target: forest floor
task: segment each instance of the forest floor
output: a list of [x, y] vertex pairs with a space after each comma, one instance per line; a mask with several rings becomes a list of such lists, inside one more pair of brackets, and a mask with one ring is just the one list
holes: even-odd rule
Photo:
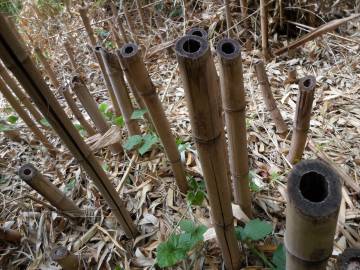
[[[9, 228], [20, 230], [24, 237], [20, 246], [0, 242], [0, 268], [7, 269], [42, 269], [59, 269], [49, 256], [51, 248], [57, 245], [73, 248], [75, 242], [85, 264], [95, 269], [150, 269], [155, 267], [157, 246], [178, 230], [179, 220], [188, 219], [208, 227], [203, 245], [191, 260], [195, 269], [218, 269], [223, 263], [209, 216], [209, 205], [206, 199], [198, 206], [191, 206], [175, 185], [168, 162], [159, 143], [144, 155], [134, 154], [130, 151], [122, 156], [112, 155], [108, 148], [96, 150], [96, 155], [116, 187], [120, 187], [119, 195], [124, 199], [141, 234], [135, 241], [126, 239], [105, 202], [75, 159], [68, 156], [68, 151], [57, 135], [51, 130], [44, 130], [50, 140], [62, 153], [55, 159], [51, 158], [43, 147], [35, 143], [29, 130], [20, 119], [14, 125], [25, 140], [19, 143], [0, 136], [0, 222]], [[291, 131], [298, 89], [297, 84], [287, 84], [287, 67], [296, 67], [298, 78], [308, 75], [316, 76], [317, 83], [309, 137], [314, 149], [307, 147], [303, 159], [312, 159], [324, 153], [360, 186], [360, 108], [357, 103], [360, 99], [360, 21], [356, 19], [340, 27], [339, 31], [328, 34], [307, 43], [299, 49], [290, 57], [286, 54], [271, 60], [265, 65], [272, 89], [280, 110]], [[223, 6], [216, 1], [200, 2], [198, 8], [186, 10], [185, 21], [175, 14], [162, 13], [163, 27], [157, 28], [151, 20], [155, 4], [145, 6], [146, 18], [149, 24], [149, 35], [144, 35], [136, 12], [132, 12], [138, 31], [138, 38], [142, 47], [146, 64], [179, 145], [187, 174], [201, 181], [201, 171], [196, 150], [191, 137], [191, 128], [176, 58], [169, 47], [193, 25], [207, 28], [212, 46], [224, 35], [225, 23]], [[291, 167], [286, 158], [290, 142], [277, 136], [270, 114], [266, 111], [252, 63], [261, 56], [258, 46], [254, 42], [252, 50], [243, 50], [242, 54], [247, 106], [246, 110], [251, 182], [254, 217], [272, 223], [272, 233], [262, 241], [256, 242], [256, 248], [271, 258], [272, 254], [283, 241], [285, 225], [286, 183]], [[89, 50], [87, 36], [77, 11], [73, 8], [71, 16], [64, 8], [59, 14], [36, 14], [25, 0], [24, 7], [17, 20], [17, 25], [25, 40], [30, 36], [33, 42], [39, 44], [50, 62], [62, 84], [68, 84], [72, 76], [71, 66], [62, 44], [66, 38], [71, 37], [77, 61], [84, 70], [88, 87], [98, 103], [110, 103], [97, 63]], [[44, 203], [42, 198], [17, 176], [18, 169], [26, 163], [32, 163], [82, 208], [89, 209], [89, 216], [80, 224], [73, 224]], [[329, 264], [330, 270], [337, 256], [347, 247], [360, 247], [359, 223], [360, 213], [358, 194], [345, 184], [342, 190], [343, 196], [333, 254]], [[93, 3], [89, 13], [93, 27], [103, 45], [110, 49], [116, 46], [111, 36], [108, 23], [111, 13]], [[263, 261], [249, 249], [245, 248], [243, 269], [263, 269]], [[241, 34], [239, 8], [234, 7], [232, 11], [234, 27], [233, 36], [238, 38]], [[0, 96], [0, 111], [3, 119], [15, 114], [4, 99]], [[286, 37], [276, 34], [271, 35], [270, 46], [279, 48], [286, 44]], [[243, 225], [249, 219], [234, 205], [235, 225]], [[257, 27], [259, 12], [255, 9], [250, 18]], [[188, 262], [174, 267], [172, 269], [191, 269]], [[56, 89], [52, 88], [60, 103], [65, 106], [64, 100], [57, 93]], [[79, 244], [79, 239], [85, 235], [90, 236], [86, 243]], [[144, 133], [151, 132], [143, 119], [142, 126]], [[306, 33], [307, 29], [303, 26], [298, 35]], [[183, 11], [172, 7], [174, 13]], [[350, 15], [351, 10], [345, 10], [345, 15]], [[254, 35], [258, 37], [258, 30], [254, 29]], [[123, 142], [128, 136], [123, 132]]]

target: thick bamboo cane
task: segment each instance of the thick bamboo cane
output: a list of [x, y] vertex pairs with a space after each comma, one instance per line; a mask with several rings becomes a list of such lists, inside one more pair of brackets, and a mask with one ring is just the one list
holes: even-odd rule
[[261, 28], [262, 48], [262, 53], [265, 61], [268, 61], [271, 57], [269, 46], [268, 37], [268, 33], [269, 29], [268, 24], [268, 15], [267, 0], [260, 0], [260, 8]]
[[[5, 136], [11, 140], [17, 142], [21, 142], [22, 140], [19, 130], [15, 129], [10, 129], [6, 130], [6, 129], [3, 131]], [[0, 119], [0, 125], [7, 126], [8, 124], [7, 125], [6, 121]]]
[[217, 46], [217, 52], [220, 62], [220, 70], [221, 74], [220, 78], [222, 99], [225, 116], [229, 145], [229, 151], [230, 167], [232, 179], [235, 202], [240, 205], [242, 210], [250, 217], [252, 216], [251, 203], [251, 195], [249, 185], [249, 171], [247, 146], [245, 110], [246, 106], [241, 55], [240, 44], [236, 41], [232, 39], [222, 39]]
[[137, 10], [139, 14], [140, 18], [144, 33], [146, 34], [144, 35], [148, 35], [148, 31], [145, 20], [145, 17], [142, 5], [141, 4], [140, 0], [135, 0], [137, 8]]
[[287, 135], [288, 129], [287, 125], [284, 120], [278, 108], [277, 109], [276, 101], [273, 96], [268, 78], [265, 70], [264, 63], [263, 61], [259, 60], [259, 61], [255, 63], [255, 68], [256, 74], [262, 94], [265, 104], [266, 109], [270, 112], [271, 117], [275, 124], [276, 130], [277, 133], [284, 137]]
[[0, 77], [0, 91], [11, 106], [34, 134], [37, 139], [46, 147], [51, 155], [55, 156], [57, 152], [53, 145], [49, 142], [47, 138], [28, 114], [22, 107], [18, 100], [13, 95], [8, 87], [2, 79]]
[[186, 33], [186, 35], [194, 35], [204, 38], [206, 41], [208, 38], [208, 32], [202, 28], [198, 27], [193, 27], [189, 29]]
[[12, 229], [7, 229], [3, 227], [0, 226], [0, 240], [5, 240], [3, 241], [11, 242], [15, 244], [19, 244], [21, 240], [22, 237], [20, 232]]
[[239, 269], [240, 265], [240, 252], [235, 235], [233, 223], [233, 218], [231, 206], [231, 194], [227, 171], [226, 161], [224, 157], [225, 147], [225, 141], [222, 122], [222, 113], [218, 104], [218, 92], [220, 92], [215, 67], [211, 55], [208, 43], [206, 40], [197, 36], [184, 36], [177, 41], [176, 46], [176, 52], [188, 107], [193, 136], [195, 141], [210, 201], [212, 221], [223, 256], [224, 261], [227, 269]]
[[120, 58], [125, 71], [133, 82], [139, 95], [141, 96], [150, 115], [152, 122], [163, 145], [167, 156], [170, 161], [176, 182], [181, 192], [186, 193], [188, 186], [183, 166], [178, 149], [176, 145], [175, 140], [172, 134], [171, 129], [160, 100], [156, 92], [155, 86], [153, 84], [146, 68], [137, 45], [130, 43], [125, 45], [121, 49], [121, 56]]
[[336, 270], [356, 270], [360, 269], [360, 249], [352, 248], [348, 248], [338, 257], [336, 266]]
[[310, 121], [313, 104], [316, 81], [315, 77], [311, 76], [307, 76], [299, 80], [299, 89], [296, 108], [295, 116], [294, 121], [292, 138], [289, 153], [287, 157], [288, 161], [292, 164], [294, 164], [300, 161], [304, 150], [307, 139], [307, 135], [310, 125]]
[[51, 250], [51, 259], [56, 262], [61, 266], [63, 270], [80, 270], [84, 268], [81, 266], [79, 257], [74, 254], [67, 249], [66, 247], [62, 246], [57, 246]]
[[43, 114], [82, 166], [97, 187], [104, 198], [126, 234], [129, 238], [133, 238], [137, 236], [138, 232], [131, 218], [130, 214], [127, 210], [111, 182], [95, 157], [67, 116], [43, 79], [39, 71], [32, 60], [27, 53], [22, 43], [21, 44], [7, 22], [4, 15], [0, 14], [0, 57], [8, 69], [13, 72], [15, 76], [22, 85], [24, 89], [33, 100]]
[[135, 119], [131, 119], [131, 116], [134, 110], [132, 105], [126, 85], [124, 79], [124, 75], [120, 64], [118, 59], [116, 55], [106, 51], [102, 48], [101, 53], [103, 60], [111, 81], [118, 102], [127, 128], [130, 136], [141, 134], [141, 131], [137, 121]]
[[84, 216], [84, 212], [76, 205], [74, 201], [70, 199], [57, 187], [51, 182], [47, 179], [31, 164], [26, 164], [19, 169], [19, 175], [22, 180], [26, 182], [29, 186], [35, 190], [40, 194], [62, 213], [67, 216], [74, 219], [78, 219]]
[[50, 64], [47, 60], [46, 58], [39, 47], [35, 47], [34, 49], [35, 53], [37, 56], [43, 67], [45, 72], [48, 76], [52, 84], [56, 89], [59, 88], [60, 84]]
[[341, 182], [336, 172], [325, 163], [319, 160], [307, 160], [301, 162], [294, 166], [288, 178], [287, 186], [288, 190], [288, 199], [286, 213], [286, 221], [285, 244], [287, 252], [286, 261], [286, 269], [297, 270], [307, 270], [309, 269], [326, 270], [326, 260], [332, 255], [333, 243], [341, 200]]
[[85, 118], [82, 113], [78, 107], [69, 90], [68, 87], [60, 87], [59, 92], [62, 95], [66, 101], [73, 114], [79, 122], [84, 128], [89, 136], [92, 136], [96, 134], [97, 133], [96, 131]]
[[[72, 80], [72, 89], [75, 93], [81, 103], [94, 123], [98, 131], [102, 134], [106, 133], [110, 127], [106, 120], [99, 110], [97, 105], [90, 93], [86, 85], [80, 77], [74, 76]], [[119, 154], [123, 153], [123, 149], [120, 142], [109, 146], [113, 154]]]
[[230, 0], [224, 0], [225, 9], [225, 13], [227, 29], [227, 36], [230, 37], [230, 33], [231, 29], [230, 29], [232, 26], [232, 21], [230, 7]]

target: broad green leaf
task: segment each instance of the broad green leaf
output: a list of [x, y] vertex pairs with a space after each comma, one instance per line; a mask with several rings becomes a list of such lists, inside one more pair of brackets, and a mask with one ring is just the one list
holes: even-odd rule
[[107, 120], [111, 121], [113, 118], [114, 114], [111, 110], [107, 110], [104, 114]]
[[138, 150], [140, 154], [141, 155], [142, 155], [149, 151], [152, 147], [154, 145], [157, 143], [158, 143], [159, 140], [157, 136], [150, 134], [145, 134], [147, 135], [143, 136], [143, 143], [139, 149]]
[[124, 121], [123, 116], [119, 116], [119, 117], [114, 118], [113, 123], [118, 126], [120, 127], [124, 127], [125, 122]]
[[131, 116], [131, 119], [142, 119], [144, 115], [147, 111], [146, 109], [141, 109], [137, 110], [134, 110]]
[[180, 153], [185, 151], [190, 147], [190, 143], [186, 142], [188, 143], [182, 143], [178, 145], [178, 149]]
[[250, 221], [245, 225], [244, 229], [244, 233], [245, 237], [251, 240], [256, 241], [264, 239], [267, 235], [271, 234], [272, 230], [272, 226], [269, 222], [262, 221], [259, 219], [255, 219]]
[[50, 127], [51, 127], [49, 123], [46, 118], [44, 118], [40, 120], [40, 122], [43, 126]]
[[203, 241], [204, 239], [203, 234], [207, 231], [207, 227], [203, 225], [200, 225], [195, 228], [195, 229], [191, 234], [192, 238], [195, 243], [195, 244], [199, 242], [199, 241]]
[[74, 124], [74, 125], [76, 129], [80, 131], [83, 130], [84, 130], [84, 128], [81, 124], [77, 123]]
[[275, 270], [285, 270], [286, 262], [286, 258], [285, 249], [283, 244], [280, 244], [277, 248], [273, 255], [272, 260], [272, 261], [276, 267]]
[[170, 18], [179, 17], [183, 15], [183, 10], [182, 6], [179, 5], [177, 6], [170, 12], [169, 16]]
[[179, 224], [180, 229], [185, 232], [191, 233], [195, 231], [196, 227], [194, 223], [190, 220], [182, 220]]
[[235, 228], [235, 230], [236, 238], [241, 241], [243, 241], [247, 238], [246, 237], [244, 233], [244, 228], [243, 228], [239, 226]]
[[12, 124], [15, 124], [18, 120], [18, 116], [14, 115], [10, 115], [9, 117], [8, 115], [7, 121]]
[[134, 135], [129, 137], [128, 138], [124, 144], [123, 147], [127, 150], [133, 150], [136, 146], [140, 145], [143, 141], [143, 140], [142, 136], [138, 135]]
[[187, 200], [190, 205], [201, 205], [204, 199], [205, 199], [205, 195], [204, 191], [200, 190], [196, 190], [198, 191], [189, 191], [187, 194]]
[[114, 270], [123, 270], [123, 268], [122, 267], [118, 265], [118, 266], [115, 267]]
[[75, 178], [71, 178], [73, 179], [70, 179], [68, 183], [66, 183], [65, 188], [65, 192], [67, 192], [73, 189], [74, 189], [76, 182]]
[[108, 109], [108, 104], [106, 103], [101, 103], [99, 106], [99, 111], [103, 113], [105, 113]]
[[109, 165], [106, 163], [105, 162], [102, 166], [103, 170], [106, 172], [110, 171], [109, 170]]
[[158, 265], [163, 268], [172, 266], [176, 264], [180, 261], [186, 258], [186, 249], [181, 248], [179, 245], [180, 236], [178, 235], [171, 235], [167, 241], [160, 244], [157, 248], [157, 256], [156, 260]]
[[261, 189], [255, 182], [251, 180], [249, 184], [250, 190], [254, 192], [259, 192]]

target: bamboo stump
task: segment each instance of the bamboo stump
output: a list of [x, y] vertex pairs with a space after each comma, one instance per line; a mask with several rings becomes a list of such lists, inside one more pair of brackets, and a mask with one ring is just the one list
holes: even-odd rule
[[290, 84], [295, 83], [298, 81], [297, 78], [297, 74], [296, 67], [291, 66], [289, 67], [288, 68], [288, 77], [286, 81], [286, 82]]
[[208, 39], [208, 35], [207, 31], [202, 28], [198, 27], [193, 27], [189, 29], [186, 33], [186, 35], [194, 35], [204, 38], [206, 40]]
[[360, 268], [360, 249], [352, 248], [348, 248], [338, 257], [337, 261], [336, 270], [359, 270]]
[[58, 246], [51, 250], [51, 259], [56, 262], [61, 266], [63, 270], [79, 270], [84, 268], [82, 266], [81, 268], [79, 257], [68, 251], [66, 247], [62, 246]]

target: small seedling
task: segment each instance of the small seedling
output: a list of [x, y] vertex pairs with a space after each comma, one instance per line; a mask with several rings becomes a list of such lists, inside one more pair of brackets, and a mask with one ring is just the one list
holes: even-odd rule
[[7, 121], [12, 124], [15, 124], [18, 120], [18, 116], [14, 115], [11, 115], [7, 117]]
[[153, 134], [146, 134], [144, 135], [134, 135], [129, 137], [123, 145], [124, 149], [128, 150], [128, 151], [132, 150], [137, 149], [140, 155], [143, 155], [151, 150], [152, 147], [159, 142], [159, 140], [157, 136]]
[[189, 190], [186, 197], [188, 204], [193, 206], [196, 205], [201, 205], [206, 196], [205, 189], [205, 184], [203, 180], [202, 180], [198, 182], [195, 178], [192, 177], [188, 180], [189, 184]]

